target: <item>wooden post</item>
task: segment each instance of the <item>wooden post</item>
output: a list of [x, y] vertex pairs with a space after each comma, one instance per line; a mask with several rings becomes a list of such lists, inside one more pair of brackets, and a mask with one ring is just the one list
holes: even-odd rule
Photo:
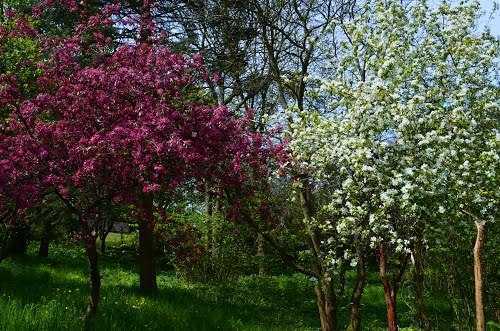
[[483, 289], [483, 259], [482, 255], [484, 246], [486, 233], [486, 229], [485, 222], [475, 221], [477, 232], [476, 240], [474, 248], [474, 274], [475, 302], [476, 324], [476, 331], [486, 331], [485, 322], [484, 308]]

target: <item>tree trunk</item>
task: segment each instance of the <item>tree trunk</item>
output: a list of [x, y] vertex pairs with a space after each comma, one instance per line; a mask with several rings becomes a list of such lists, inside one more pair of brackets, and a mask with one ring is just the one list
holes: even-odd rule
[[100, 300], [100, 291], [101, 283], [100, 274], [98, 266], [98, 257], [96, 245], [96, 237], [92, 237], [86, 240], [86, 252], [89, 264], [90, 278], [90, 298], [85, 317], [85, 322], [86, 328], [89, 328], [89, 324], [94, 318], [97, 312], [98, 305]]
[[7, 254], [3, 246], [2, 248], [0, 245], [0, 264], [6, 257], [7, 259]]
[[484, 247], [485, 239], [485, 223], [477, 221], [475, 223], [477, 230], [477, 235], [475, 244], [474, 249], [474, 275], [475, 301], [476, 323], [476, 331], [486, 331], [485, 324], [483, 292], [483, 269], [482, 252]]
[[360, 306], [363, 293], [366, 283], [367, 274], [365, 262], [365, 258], [362, 255], [358, 256], [357, 273], [357, 277], [355, 286], [352, 294], [351, 303], [350, 323], [347, 329], [349, 331], [361, 331], [361, 311]]
[[0, 238], [0, 262], [7, 258], [9, 254], [9, 252], [10, 246], [9, 248], [10, 243], [11, 231], [8, 229], [6, 229], [4, 234], [2, 238]]
[[28, 244], [28, 240], [29, 230], [28, 226], [24, 224], [19, 224], [14, 227], [8, 252], [9, 254], [18, 255], [22, 255], [26, 254]]
[[51, 231], [51, 225], [49, 220], [44, 220], [43, 223], [42, 235], [41, 236], [38, 255], [40, 256], [38, 257], [48, 257], [49, 252], [49, 248]]
[[346, 284], [347, 281], [346, 276], [348, 269], [348, 267], [344, 264], [342, 264], [339, 269], [338, 274], [338, 291], [335, 292], [340, 296], [343, 296], [345, 292]]
[[336, 312], [337, 308], [336, 296], [335, 292], [331, 290], [331, 279], [329, 274], [323, 271], [322, 264], [320, 239], [313, 221], [314, 209], [313, 207], [312, 194], [308, 181], [304, 178], [299, 178], [301, 188], [299, 191], [299, 196], [304, 219], [304, 224], [309, 236], [309, 246], [312, 250], [315, 261], [314, 272], [319, 275], [318, 283], [315, 287], [318, 308], [319, 312], [322, 331], [332, 331], [337, 330]]
[[101, 233], [100, 240], [100, 251], [102, 255], [105, 255], [106, 251], [106, 240], [109, 233], [110, 232], [106, 232], [102, 234]]
[[101, 246], [100, 248], [102, 256], [103, 255], [106, 253], [106, 237], [102, 237], [104, 238], [101, 238], [101, 243], [100, 241]]
[[336, 308], [336, 298], [334, 293], [331, 288], [331, 282], [323, 276], [318, 282], [318, 283], [315, 287], [315, 291], [317, 300], [317, 304], [320, 318], [321, 327], [321, 331], [337, 331]]
[[389, 290], [384, 285], [384, 294], [386, 302], [387, 316], [388, 330], [391, 331], [397, 331], [398, 329], [397, 321], [396, 300], [396, 296]]
[[12, 243], [11, 244], [11, 254], [18, 255], [22, 255], [26, 254], [27, 248], [27, 239], [23, 237], [16, 237]]
[[114, 222], [109, 220], [105, 220], [107, 221], [102, 221], [102, 223], [100, 226], [99, 232], [100, 246], [100, 253], [105, 256], [106, 250], [106, 240], [113, 227]]
[[145, 292], [153, 292], [157, 290], [154, 249], [154, 219], [152, 202], [150, 199], [146, 199], [142, 209], [143, 217], [139, 222], [139, 257], [140, 279], [140, 289]]
[[414, 272], [413, 277], [415, 288], [416, 319], [419, 326], [421, 328], [424, 330], [430, 330], [430, 322], [426, 315], [424, 295], [424, 243], [420, 240], [416, 240], [415, 246], [413, 250], [414, 264]]
[[41, 238], [40, 242], [38, 255], [40, 256], [38, 257], [44, 257], [44, 258], [48, 257], [49, 251], [49, 244], [50, 242], [48, 236], [45, 235]]
[[394, 286], [392, 286], [389, 277], [387, 267], [387, 259], [385, 249], [382, 243], [379, 247], [378, 258], [379, 256], [379, 271], [381, 280], [383, 284], [384, 291], [384, 295], [386, 304], [387, 315], [388, 331], [397, 331], [398, 329], [397, 321], [396, 304], [396, 292]]

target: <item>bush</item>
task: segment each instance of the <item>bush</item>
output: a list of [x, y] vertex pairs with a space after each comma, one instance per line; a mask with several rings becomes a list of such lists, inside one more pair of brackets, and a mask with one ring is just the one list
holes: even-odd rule
[[257, 261], [255, 256], [254, 239], [243, 227], [217, 217], [206, 217], [202, 214], [194, 214], [187, 217], [192, 218], [190, 222], [186, 222], [186, 215], [177, 216], [173, 221], [165, 225], [160, 225], [157, 230], [159, 247], [163, 252], [163, 263], [170, 263], [179, 275], [189, 280], [204, 282], [220, 282], [230, 279], [235, 279], [242, 275], [250, 274], [257, 272]]

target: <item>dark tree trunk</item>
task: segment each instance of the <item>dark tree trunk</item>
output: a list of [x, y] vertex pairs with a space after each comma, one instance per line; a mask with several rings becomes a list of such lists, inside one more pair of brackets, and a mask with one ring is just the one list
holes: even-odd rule
[[101, 243], [100, 241], [101, 248], [100, 246], [101, 253], [103, 256], [106, 252], [106, 236], [105, 236], [101, 238]]
[[397, 292], [396, 294], [396, 289], [391, 283], [387, 268], [387, 258], [384, 246], [381, 244], [379, 247], [378, 257], [379, 259], [379, 272], [381, 280], [383, 284], [384, 291], [384, 295], [386, 304], [387, 315], [388, 331], [397, 331], [398, 329], [397, 321], [396, 300]]
[[337, 288], [336, 292], [339, 296], [343, 296], [345, 292], [346, 284], [346, 278], [347, 268], [345, 264], [341, 265], [338, 271], [338, 283], [336, 284], [336, 288]]
[[139, 257], [140, 279], [140, 289], [145, 292], [153, 292], [157, 290], [154, 247], [154, 226], [155, 226], [152, 201], [146, 198], [142, 209], [143, 217], [139, 222]]
[[48, 237], [44, 235], [41, 239], [40, 242], [39, 249], [38, 253], [39, 257], [44, 257], [44, 258], [48, 257], [49, 251], [49, 244], [50, 242]]
[[7, 259], [7, 255], [4, 248], [2, 247], [0, 247], [0, 264], [6, 257]]
[[357, 275], [356, 279], [356, 283], [352, 294], [351, 301], [350, 323], [347, 330], [352, 331], [361, 331], [361, 301], [364, 290], [366, 283], [367, 273], [366, 269], [365, 258], [362, 254], [358, 254]]
[[38, 254], [41, 257], [48, 257], [49, 251], [49, 247], [51, 235], [51, 225], [50, 221], [44, 219], [42, 233], [40, 241], [39, 249]]
[[424, 295], [424, 273], [425, 269], [424, 262], [424, 243], [420, 240], [416, 240], [415, 246], [413, 250], [414, 264], [414, 272], [413, 277], [415, 288], [415, 297], [416, 313], [416, 317], [419, 327], [425, 330], [430, 330], [430, 322], [426, 314]]
[[86, 313], [85, 318], [85, 324], [87, 329], [94, 318], [97, 312], [98, 306], [100, 299], [100, 293], [101, 283], [100, 274], [98, 266], [98, 257], [95, 237], [91, 237], [86, 240], [86, 250], [87, 258], [89, 263], [90, 281], [90, 295], [89, 302]]
[[475, 223], [477, 231], [477, 235], [475, 244], [474, 249], [474, 273], [475, 305], [476, 327], [476, 331], [486, 331], [485, 322], [484, 308], [483, 289], [483, 259], [482, 254], [484, 246], [486, 233], [485, 222], [476, 221]]
[[6, 230], [6, 232], [2, 239], [1, 237], [0, 246], [0, 262], [7, 258], [9, 254], [10, 236], [11, 234], [9, 230]]
[[26, 254], [27, 248], [27, 239], [22, 237], [18, 237], [18, 238], [13, 239], [16, 240], [11, 243], [11, 254], [16, 255], [22, 255]]
[[114, 222], [114, 221], [107, 219], [109, 220], [103, 220], [101, 225], [100, 226], [99, 231], [100, 247], [100, 251], [102, 255], [105, 255], [106, 251], [106, 241], [107, 237], [113, 228]]
[[156, 278], [155, 266], [154, 259], [154, 240], [153, 225], [151, 222], [143, 221], [139, 225], [139, 251], [140, 273], [140, 289], [147, 292], [154, 291], [157, 289]]
[[11, 241], [9, 245], [8, 253], [15, 255], [21, 255], [26, 254], [28, 243], [29, 228], [23, 224], [18, 224], [14, 229], [11, 237]]
[[102, 255], [105, 255], [106, 253], [106, 240], [109, 233], [108, 231], [100, 236], [100, 251]]

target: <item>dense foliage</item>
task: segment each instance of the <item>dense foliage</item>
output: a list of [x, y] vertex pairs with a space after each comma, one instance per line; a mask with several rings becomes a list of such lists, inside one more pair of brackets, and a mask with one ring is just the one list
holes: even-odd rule
[[[90, 300], [85, 317], [85, 328], [97, 320], [101, 291], [100, 255], [118, 261], [137, 255], [140, 288], [144, 294], [158, 291], [157, 272], [169, 270], [191, 282], [219, 283], [251, 275], [303, 273], [314, 291], [321, 330], [362, 330], [364, 293], [374, 277], [378, 277], [385, 304], [387, 329], [396, 331], [401, 323], [401, 293], [411, 293], [413, 325], [425, 330], [443, 328], [426, 301], [430, 294], [444, 294], [449, 300], [453, 328], [485, 330], [488, 320], [499, 322], [497, 262], [499, 202], [500, 41], [489, 32], [478, 28], [482, 8], [477, 1], [431, 4], [424, 0], [306, 1], [125, 1], [118, 3], [66, 0], [33, 2], [0, 2], [0, 261], [26, 252], [30, 239], [40, 241], [39, 257], [48, 257], [50, 242], [82, 243], [90, 268]], [[137, 232], [133, 246], [123, 246], [123, 256], [106, 250], [106, 239], [111, 232]]]

